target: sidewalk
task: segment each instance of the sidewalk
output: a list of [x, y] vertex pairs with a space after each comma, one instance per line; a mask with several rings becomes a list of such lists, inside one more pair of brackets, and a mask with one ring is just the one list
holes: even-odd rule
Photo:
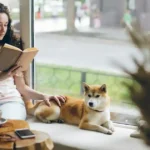
[[[127, 43], [129, 40], [129, 38], [125, 30], [126, 29], [120, 28], [106, 28], [94, 29], [89, 27], [89, 18], [84, 18], [81, 24], [80, 24], [77, 19], [75, 22], [75, 25], [77, 29], [79, 32], [76, 33], [72, 36], [80, 36], [91, 37], [103, 39], [112, 40], [126, 41]], [[67, 34], [65, 33], [66, 29], [66, 19], [64, 18], [59, 18], [55, 19], [49, 18], [50, 19], [45, 19], [35, 20], [35, 32], [36, 34], [41, 33], [47, 33], [47, 32], [51, 33], [62, 34]], [[19, 21], [14, 21], [13, 24], [17, 24], [17, 22]], [[17, 27], [19, 25], [15, 26]]]
[[79, 28], [79, 31], [82, 33], [86, 33], [84, 32], [88, 33], [92, 33], [96, 35], [95, 36], [98, 38], [101, 38], [113, 40], [119, 40], [128, 41], [129, 39], [129, 37], [125, 29], [119, 28], [107, 28], [93, 29], [89, 27], [87, 28]]
[[[129, 42], [129, 37], [125, 30], [126, 29], [120, 28], [102, 28], [98, 29], [90, 28], [89, 25], [90, 23], [89, 18], [83, 18], [81, 25], [78, 21], [78, 20], [75, 21], [75, 25], [77, 29], [79, 32], [73, 34], [73, 36], [78, 36], [91, 37], [103, 39], [112, 40], [117, 40], [122, 41]], [[40, 33], [47, 32], [59, 34], [66, 34], [66, 32], [65, 32], [67, 27], [66, 24], [66, 19], [62, 18], [57, 18], [59, 19], [49, 19], [39, 20], [35, 20], [35, 33]]]
[[88, 37], [88, 36], [102, 39], [111, 40], [115, 40], [129, 42], [129, 37], [126, 31], [124, 30], [126, 29], [118, 28], [105, 28], [95, 29], [88, 27], [86, 28], [77, 28], [80, 34]]

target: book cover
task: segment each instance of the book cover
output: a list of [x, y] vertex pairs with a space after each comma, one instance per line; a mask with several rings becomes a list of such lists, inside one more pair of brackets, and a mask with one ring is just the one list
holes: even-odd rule
[[5, 45], [1, 47], [0, 52], [0, 71], [6, 71], [16, 64], [21, 66], [22, 67], [22, 71], [23, 71], [27, 70], [30, 64], [34, 58], [38, 51], [38, 49], [36, 48], [28, 48], [23, 51], [20, 49], [14, 46], [12, 46], [8, 44], [3, 44]]
[[37, 53], [39, 51], [35, 48], [27, 48], [29, 49], [25, 49], [22, 53], [18, 60], [17, 59], [17, 63], [15, 63], [23, 68], [20, 70], [24, 71], [27, 70], [30, 64]]

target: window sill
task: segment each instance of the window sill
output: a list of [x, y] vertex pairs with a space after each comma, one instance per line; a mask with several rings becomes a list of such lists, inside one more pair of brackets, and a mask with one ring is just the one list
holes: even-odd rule
[[26, 121], [28, 121], [31, 129], [38, 130], [49, 133], [50, 136], [53, 141], [55, 146], [55, 150], [79, 150], [83, 149], [88, 150], [97, 150], [101, 149], [106, 150], [122, 150], [133, 149], [133, 148], [137, 150], [149, 150], [149, 146], [148, 148], [141, 139], [131, 138], [130, 135], [132, 133], [136, 130], [136, 127], [130, 126], [125, 125], [115, 124], [115, 132], [111, 135], [107, 135], [100, 133], [91, 131], [83, 130], [80, 129], [76, 126], [71, 125], [54, 123], [50, 124], [47, 124], [36, 121], [34, 119], [30, 119]]

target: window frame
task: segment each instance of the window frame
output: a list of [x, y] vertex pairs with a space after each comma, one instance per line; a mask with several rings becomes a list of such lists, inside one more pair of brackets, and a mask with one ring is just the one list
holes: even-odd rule
[[[24, 43], [24, 48], [33, 47], [34, 47], [34, 18], [35, 18], [34, 15], [34, 0], [21, 0], [19, 1], [20, 11], [20, 34], [22, 39]], [[35, 64], [34, 60], [33, 60], [28, 71], [27, 72], [27, 78], [29, 79], [27, 79], [31, 87], [34, 88], [34, 83], [35, 85], [34, 80], [35, 82], [34, 78], [35, 74], [34, 75], [35, 71]]]

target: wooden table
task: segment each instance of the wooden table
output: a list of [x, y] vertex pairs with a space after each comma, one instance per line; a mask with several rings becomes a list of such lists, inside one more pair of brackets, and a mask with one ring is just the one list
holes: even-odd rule
[[[24, 128], [29, 128], [29, 126], [27, 122], [26, 121], [18, 120], [8, 120], [8, 123], [12, 123], [14, 126], [13, 131], [10, 131], [6, 133], [9, 134], [13, 136], [14, 137], [16, 137], [16, 141], [14, 142], [0, 142], [0, 150], [15, 150], [13, 149], [18, 150], [52, 150], [54, 146], [53, 143], [48, 134], [43, 132], [39, 131], [32, 130], [32, 131], [36, 136], [35, 138], [29, 139], [20, 139], [14, 132], [15, 129]], [[0, 132], [2, 128], [1, 126], [0, 130]]]

